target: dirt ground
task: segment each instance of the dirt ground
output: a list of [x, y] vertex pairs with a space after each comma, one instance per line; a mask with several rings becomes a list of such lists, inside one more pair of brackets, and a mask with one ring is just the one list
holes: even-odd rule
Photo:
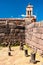
[[[30, 58], [32, 57], [28, 56], [30, 57], [25, 57], [24, 50], [23, 51], [19, 49], [21, 48], [18, 46], [16, 47], [12, 47], [11, 56], [8, 56], [8, 47], [4, 47], [2, 48], [1, 46], [0, 51], [0, 65], [43, 65], [43, 59], [40, 55], [39, 57], [39, 53], [38, 55], [37, 53], [36, 60], [40, 61], [35, 64], [31, 63], [30, 62]], [[30, 56], [31, 51], [29, 48], [28, 53]]]

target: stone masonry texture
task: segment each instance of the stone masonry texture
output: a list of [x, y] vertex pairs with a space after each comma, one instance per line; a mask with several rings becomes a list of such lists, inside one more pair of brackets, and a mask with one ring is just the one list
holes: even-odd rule
[[[28, 46], [32, 47], [33, 49], [36, 48], [37, 50], [39, 50], [39, 53], [43, 53], [43, 22], [35, 22], [30, 24], [30, 25], [26, 25], [26, 31], [25, 31], [25, 39], [27, 39], [25, 41]], [[42, 51], [40, 52], [40, 51]]]

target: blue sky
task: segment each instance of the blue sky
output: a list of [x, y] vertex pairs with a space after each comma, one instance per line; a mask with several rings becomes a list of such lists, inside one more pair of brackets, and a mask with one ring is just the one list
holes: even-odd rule
[[12, 17], [17, 18], [21, 18], [22, 16], [20, 15], [24, 14], [25, 16], [26, 12], [26, 8], [29, 3], [31, 3], [34, 7], [34, 13], [37, 17], [37, 21], [43, 20], [43, 0], [0, 0], [0, 18], [8, 18]]

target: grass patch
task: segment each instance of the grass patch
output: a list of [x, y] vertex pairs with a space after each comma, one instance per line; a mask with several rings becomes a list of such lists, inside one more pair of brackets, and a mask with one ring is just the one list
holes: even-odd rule
[[[6, 47], [10, 44], [6, 43], [8, 44], [4, 43], [0, 43], [0, 47]], [[14, 43], [11, 43], [11, 46], [19, 46], [21, 44], [18, 42]]]
[[24, 45], [24, 48], [30, 50], [28, 49], [32, 49], [27, 45], [28, 44]]
[[21, 44], [19, 43], [15, 43], [11, 44], [12, 47], [19, 46]]

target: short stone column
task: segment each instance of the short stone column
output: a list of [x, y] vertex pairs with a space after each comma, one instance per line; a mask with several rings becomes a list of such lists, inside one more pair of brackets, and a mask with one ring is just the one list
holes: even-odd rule
[[24, 43], [20, 42], [20, 50], [23, 50], [23, 44]]
[[25, 56], [28, 57], [28, 50], [27, 49], [23, 50], [25, 51]]
[[36, 58], [35, 60], [36, 56], [36, 53], [32, 52], [34, 53], [31, 53], [31, 57], [30, 62], [35, 63], [36, 63]]
[[9, 51], [8, 54], [8, 56], [11, 56], [11, 51]]
[[8, 47], [9, 47], [9, 51], [11, 51], [11, 46], [10, 41]]

